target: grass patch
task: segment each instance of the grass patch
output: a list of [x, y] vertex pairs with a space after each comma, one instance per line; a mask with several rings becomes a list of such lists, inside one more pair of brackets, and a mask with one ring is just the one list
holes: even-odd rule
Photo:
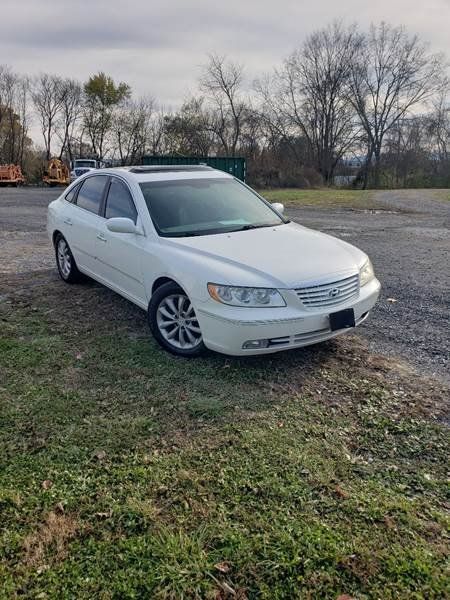
[[440, 598], [446, 594], [445, 561], [448, 436], [442, 420], [445, 390], [367, 352], [356, 338], [338, 339], [314, 348], [257, 359], [231, 359], [214, 354], [195, 361], [177, 359], [161, 351], [148, 336], [144, 313], [105, 289], [91, 284], [70, 287], [57, 283], [15, 295], [2, 305], [0, 339], [0, 597], [100, 598], [335, 598], [341, 593], [360, 598]]
[[320, 189], [282, 189], [264, 190], [259, 193], [270, 202], [280, 202], [288, 206], [305, 206], [326, 207], [347, 208], [365, 210], [383, 208], [381, 204], [375, 201], [374, 196], [374, 192], [370, 190], [352, 190], [324, 188]]
[[[406, 196], [414, 190], [405, 189], [391, 190], [354, 190], [335, 188], [307, 189], [288, 188], [282, 189], [261, 190], [259, 193], [270, 202], [280, 202], [290, 207], [301, 206], [310, 206], [326, 208], [330, 207], [346, 209], [363, 210], [387, 210], [386, 205], [377, 200], [377, 192], [390, 191], [399, 196]], [[427, 189], [422, 190], [428, 197], [440, 200], [450, 200], [450, 194], [448, 190], [444, 189]]]

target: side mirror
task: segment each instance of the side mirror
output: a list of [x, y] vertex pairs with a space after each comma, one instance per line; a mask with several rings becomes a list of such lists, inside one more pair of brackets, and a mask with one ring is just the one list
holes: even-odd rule
[[132, 220], [128, 218], [120, 217], [111, 218], [106, 221], [106, 226], [109, 231], [117, 233], [139, 233], [138, 229]]
[[278, 213], [283, 214], [284, 212], [284, 205], [281, 203], [272, 203], [272, 206]]

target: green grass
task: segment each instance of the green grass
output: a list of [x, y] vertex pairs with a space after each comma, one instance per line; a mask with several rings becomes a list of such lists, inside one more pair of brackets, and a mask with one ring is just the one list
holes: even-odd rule
[[282, 189], [264, 190], [259, 193], [270, 202], [280, 202], [288, 206], [308, 206], [325, 207], [348, 208], [367, 210], [367, 209], [380, 208], [379, 204], [374, 199], [375, 193], [370, 190], [352, 190], [327, 188], [306, 190], [308, 189]]
[[0, 597], [59, 598], [335, 598], [341, 593], [360, 598], [442, 598], [446, 593], [446, 511], [448, 436], [441, 420], [444, 390], [370, 354], [355, 338], [340, 339], [315, 348], [258, 359], [231, 359], [214, 354], [195, 361], [177, 359], [161, 351], [148, 336], [143, 313], [115, 295], [91, 284], [72, 287], [57, 284], [16, 296], [3, 305], [0, 324]]
[[[290, 207], [301, 206], [312, 206], [322, 208], [338, 208], [360, 210], [370, 210], [374, 209], [385, 210], [387, 206], [377, 200], [377, 190], [354, 190], [334, 188], [306, 189], [289, 188], [287, 189], [282, 189], [260, 190], [260, 194], [270, 202], [280, 202]], [[450, 194], [448, 190], [442, 189], [426, 189], [422, 191], [429, 197], [439, 200], [450, 200]], [[409, 194], [412, 191], [408, 189], [391, 190], [400, 196]]]

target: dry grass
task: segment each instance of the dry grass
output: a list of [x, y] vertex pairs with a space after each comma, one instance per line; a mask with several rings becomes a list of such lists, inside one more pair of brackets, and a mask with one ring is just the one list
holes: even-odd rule
[[28, 567], [39, 566], [48, 561], [50, 554], [53, 563], [63, 560], [67, 555], [69, 542], [74, 538], [80, 529], [80, 525], [74, 516], [52, 511], [48, 513], [44, 521], [37, 529], [26, 536], [23, 542], [24, 556], [24, 562]]

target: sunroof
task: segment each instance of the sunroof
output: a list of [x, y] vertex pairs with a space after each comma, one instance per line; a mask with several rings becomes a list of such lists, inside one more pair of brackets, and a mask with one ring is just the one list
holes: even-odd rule
[[214, 170], [210, 167], [205, 165], [156, 165], [154, 166], [138, 166], [130, 168], [129, 172], [138, 174], [140, 173], [163, 172], [167, 172], [174, 171], [172, 172], [183, 171], [197, 171]]

